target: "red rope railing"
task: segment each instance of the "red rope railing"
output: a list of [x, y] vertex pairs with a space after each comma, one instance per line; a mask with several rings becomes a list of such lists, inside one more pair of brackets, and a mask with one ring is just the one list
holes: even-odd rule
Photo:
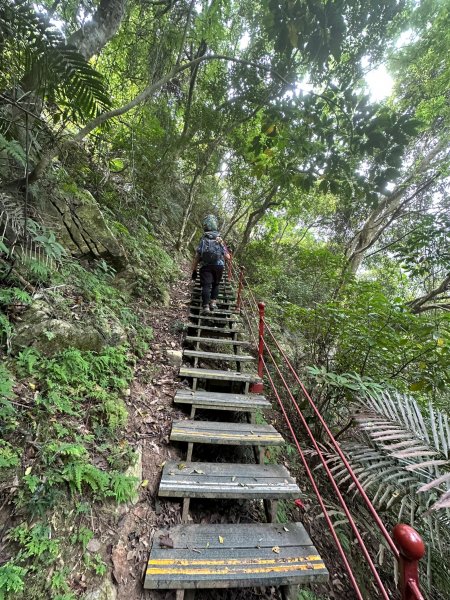
[[[241, 268], [239, 272], [234, 264], [231, 272], [238, 285], [238, 295], [236, 305], [246, 320], [251, 336], [258, 351], [258, 373], [261, 377], [265, 374], [282, 413], [308, 477], [323, 513], [326, 522], [358, 600], [362, 600], [363, 596], [348, 558], [337, 535], [323, 498], [304, 453], [282, 397], [286, 394], [300, 421], [324, 469], [326, 475], [343, 510], [373, 577], [376, 588], [383, 600], [389, 600], [391, 596], [382, 581], [380, 575], [342, 493], [328, 465], [325, 457], [283, 373], [265, 336], [266, 331], [283, 364], [301, 390], [315, 416], [323, 428], [354, 484], [361, 499], [367, 508], [374, 522], [400, 567], [400, 589], [402, 600], [425, 600], [419, 588], [418, 571], [418, 560], [423, 556], [424, 550], [423, 543], [416, 531], [407, 525], [399, 524], [394, 530], [394, 538], [389, 533], [334, 436], [282, 347], [279, 343], [264, 316], [264, 304], [258, 302], [249, 285]], [[274, 369], [282, 384], [282, 392], [278, 389], [270, 370]], [[250, 315], [255, 317], [256, 308], [259, 314], [257, 335]], [[270, 359], [269, 365], [263, 355]]]

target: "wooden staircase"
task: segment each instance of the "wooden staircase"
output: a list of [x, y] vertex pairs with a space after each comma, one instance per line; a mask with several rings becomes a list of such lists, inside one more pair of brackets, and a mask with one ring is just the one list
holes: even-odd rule
[[[184, 598], [184, 590], [188, 590], [192, 599], [195, 589], [267, 586], [281, 586], [284, 598], [296, 600], [299, 585], [324, 581], [328, 578], [328, 571], [301, 523], [276, 524], [277, 500], [297, 498], [301, 491], [285, 466], [264, 464], [265, 449], [269, 446], [281, 446], [285, 441], [273, 426], [254, 423], [257, 412], [270, 407], [270, 403], [263, 395], [250, 393], [250, 385], [261, 381], [255, 372], [241, 370], [254, 361], [254, 357], [238, 352], [251, 344], [239, 337], [242, 332], [233, 286], [225, 281], [221, 286], [217, 309], [213, 314], [202, 315], [200, 309], [200, 288], [195, 285], [189, 307], [189, 325], [184, 358], [193, 365], [180, 367], [180, 377], [190, 383], [190, 388], [178, 389], [173, 402], [190, 406], [190, 419], [173, 421], [170, 441], [187, 443], [186, 462], [168, 462], [164, 465], [158, 496], [183, 498], [182, 524], [155, 533], [145, 576], [144, 589], [177, 590], [177, 600]], [[191, 498], [259, 500], [264, 501], [267, 523], [242, 524], [188, 524]], [[194, 444], [207, 444], [252, 447], [257, 463], [193, 462]], [[199, 409], [223, 411], [247, 415], [247, 422], [209, 421], [194, 419]], [[205, 361], [216, 368], [198, 366]]]

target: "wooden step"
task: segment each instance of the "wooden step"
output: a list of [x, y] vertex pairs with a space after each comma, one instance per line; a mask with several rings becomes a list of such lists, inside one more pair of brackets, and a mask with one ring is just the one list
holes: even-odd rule
[[[219, 284], [219, 289], [220, 291], [225, 290], [235, 290], [235, 285], [233, 284], [228, 283], [224, 283], [222, 280]], [[201, 290], [202, 288], [200, 284], [199, 283], [195, 283], [193, 289], [196, 290]]]
[[[230, 307], [234, 308], [237, 304], [234, 302], [228, 301], [222, 300], [224, 301], [217, 301], [217, 304], [220, 310], [220, 307]], [[199, 308], [202, 304], [201, 299], [199, 296], [198, 298], [190, 299], [191, 307], [195, 308]]]
[[284, 439], [272, 425], [260, 425], [244, 423], [227, 422], [179, 420], [173, 422], [170, 439], [172, 441], [181, 441], [193, 443], [232, 445], [266, 446], [281, 445], [284, 443]]
[[261, 381], [257, 374], [253, 373], [242, 373], [230, 370], [223, 371], [225, 370], [206, 369], [190, 367], [181, 367], [179, 373], [179, 377], [185, 377], [209, 380], [234, 381], [248, 383], [256, 383]]
[[[232, 298], [234, 301], [237, 298], [235, 290], [219, 290], [216, 300], [227, 301], [228, 301]], [[191, 298], [200, 299], [201, 299], [202, 295], [202, 290], [200, 289], [194, 289], [191, 294]]]
[[[216, 314], [225, 315], [239, 315], [241, 311], [224, 309], [218, 307], [212, 311], [211, 312], [212, 315]], [[191, 311], [200, 311], [202, 308], [200, 304], [197, 306], [191, 304], [189, 307]]]
[[184, 350], [182, 355], [189, 357], [200, 358], [214, 360], [230, 361], [241, 362], [250, 362], [256, 359], [252, 356], [248, 355], [230, 354], [211, 352], [206, 351], [190, 350]]
[[191, 498], [249, 499], [284, 499], [297, 498], [301, 492], [295, 480], [284, 466], [276, 465], [242, 464], [230, 463], [172, 462], [165, 463], [159, 489], [159, 496]]
[[212, 321], [224, 323], [229, 323], [238, 322], [238, 316], [220, 317], [215, 317], [213, 312], [205, 314], [199, 314], [201, 315], [189, 313], [188, 317], [191, 319]]
[[188, 329], [193, 329], [212, 332], [220, 333], [224, 333], [228, 335], [238, 333], [243, 333], [243, 330], [241, 329], [226, 327], [219, 327], [200, 325], [192, 323], [188, 323]]
[[192, 336], [186, 336], [185, 339], [186, 342], [199, 342], [207, 344], [211, 344], [239, 346], [245, 346], [250, 347], [251, 343], [247, 341], [243, 340], [230, 340], [226, 338], [215, 338]]
[[235, 411], [254, 412], [271, 408], [271, 403], [263, 396], [255, 394], [238, 394], [226, 393], [208, 392], [201, 390], [193, 391], [190, 389], [178, 389], [173, 402], [180, 404], [187, 404], [200, 409], [225, 410]]
[[144, 589], [182, 589], [296, 585], [325, 582], [328, 578], [328, 572], [322, 560], [301, 523], [271, 524], [199, 524], [177, 525], [167, 530], [160, 530], [155, 532], [146, 572], [144, 584]]

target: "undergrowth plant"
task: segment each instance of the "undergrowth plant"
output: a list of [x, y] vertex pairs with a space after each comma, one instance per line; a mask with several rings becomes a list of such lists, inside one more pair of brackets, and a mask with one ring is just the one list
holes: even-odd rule
[[[6, 555], [9, 560], [0, 568], [0, 599], [14, 592], [17, 598], [25, 598], [24, 580], [36, 598], [44, 598], [50, 581], [50, 599], [72, 598], [69, 571], [55, 568], [59, 556], [65, 552], [66, 544], [62, 526], [56, 527], [53, 514], [56, 509], [66, 511], [64, 528], [78, 522], [76, 533], [70, 536], [71, 543], [83, 553], [93, 534], [87, 526], [85, 507], [97, 503], [123, 503], [132, 500], [136, 495], [139, 481], [123, 472], [135, 461], [136, 455], [122, 435], [128, 414], [122, 395], [124, 389], [128, 387], [133, 373], [133, 357], [128, 346], [107, 347], [100, 353], [68, 349], [48, 358], [32, 347], [22, 350], [14, 360], [9, 360], [9, 369], [1, 362], [0, 410], [2, 418], [0, 426], [0, 490], [24, 520], [6, 533]], [[100, 555], [83, 560], [84, 568], [102, 576], [106, 568]], [[19, 404], [14, 401], [14, 383], [22, 388]], [[6, 483], [13, 479], [18, 482], [13, 489]], [[54, 573], [47, 578], [49, 569]]]
[[[448, 415], [434, 408], [431, 402], [425, 410], [413, 397], [389, 390], [383, 392], [361, 395], [353, 405], [353, 416], [359, 430], [359, 436], [341, 442], [341, 446], [362, 486], [385, 521], [392, 525], [401, 522], [406, 522], [417, 528], [424, 539], [427, 549], [427, 585], [433, 599], [443, 598], [440, 590], [447, 589], [450, 583], [450, 572], [448, 568], [450, 553], [450, 459], [450, 429]], [[339, 457], [330, 447], [327, 462], [336, 481], [351, 499], [361, 526], [371, 536], [376, 537], [376, 528], [365, 507], [361, 502], [348, 473]], [[346, 518], [337, 505], [334, 511], [335, 524], [346, 525]], [[380, 557], [389, 551], [383, 547]]]

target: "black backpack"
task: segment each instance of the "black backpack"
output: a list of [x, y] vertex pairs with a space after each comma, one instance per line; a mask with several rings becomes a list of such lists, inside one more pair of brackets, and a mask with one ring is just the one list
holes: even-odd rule
[[215, 265], [221, 260], [223, 260], [224, 254], [223, 242], [220, 236], [219, 232], [206, 232], [202, 238], [200, 248], [200, 256], [201, 260], [204, 265]]

